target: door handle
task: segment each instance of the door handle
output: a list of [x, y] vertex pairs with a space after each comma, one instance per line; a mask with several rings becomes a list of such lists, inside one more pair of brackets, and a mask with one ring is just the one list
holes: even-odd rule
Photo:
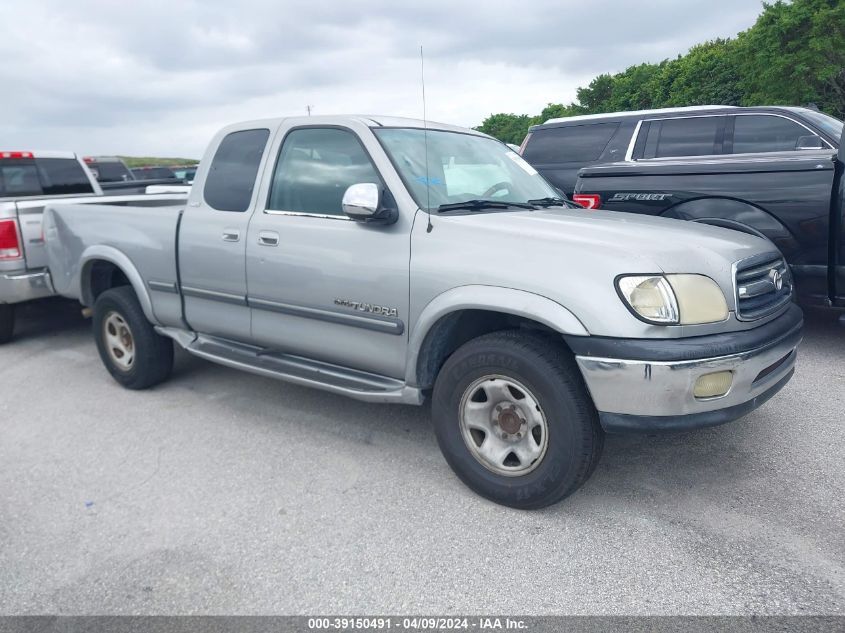
[[258, 237], [258, 244], [266, 246], [278, 246], [279, 242], [279, 234], [275, 232], [269, 231], [260, 231]]
[[222, 240], [230, 242], [238, 242], [240, 235], [239, 231], [234, 229], [224, 229], [222, 235]]

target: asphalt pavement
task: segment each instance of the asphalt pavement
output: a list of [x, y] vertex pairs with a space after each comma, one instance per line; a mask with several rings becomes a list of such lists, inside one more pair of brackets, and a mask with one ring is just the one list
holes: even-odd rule
[[778, 396], [742, 420], [719, 428], [661, 436], [609, 436], [595, 476], [571, 498], [544, 511], [524, 512], [501, 507], [478, 497], [457, 481], [438, 451], [426, 407], [368, 404], [235, 371], [178, 353], [173, 379], [148, 393], [125, 391], [112, 381], [100, 363], [87, 322], [74, 304], [54, 301], [26, 307], [16, 340], [0, 349], [0, 614], [324, 614], [495, 613], [504, 614], [845, 614], [845, 331], [830, 314], [810, 314], [795, 378]]

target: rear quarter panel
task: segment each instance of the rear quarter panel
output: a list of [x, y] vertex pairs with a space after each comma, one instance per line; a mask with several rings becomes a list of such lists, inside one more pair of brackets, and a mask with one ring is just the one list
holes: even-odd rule
[[151, 291], [149, 281], [175, 284], [177, 277], [175, 248], [179, 218], [183, 206], [148, 207], [72, 204], [49, 204], [44, 211], [44, 220], [46, 261], [57, 293], [90, 305], [91, 299], [87, 290], [91, 267], [95, 261], [102, 260], [110, 262], [119, 267], [130, 281], [137, 294], [147, 316], [152, 322], [163, 325], [178, 325], [181, 317], [181, 302], [174, 288], [173, 292]]

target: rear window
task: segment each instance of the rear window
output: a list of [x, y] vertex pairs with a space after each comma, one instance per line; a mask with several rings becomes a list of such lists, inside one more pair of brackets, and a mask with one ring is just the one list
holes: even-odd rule
[[545, 164], [575, 162], [588, 162], [597, 160], [601, 155], [619, 126], [618, 122], [603, 123], [547, 128], [542, 128], [534, 130], [526, 145], [523, 156], [528, 161], [533, 164]]
[[0, 197], [19, 197], [49, 195], [94, 194], [93, 188], [84, 169], [76, 159], [48, 158], [37, 158], [33, 159], [0, 159]]
[[170, 179], [175, 178], [175, 174], [170, 168], [162, 167], [149, 167], [145, 168], [141, 168], [133, 169], [132, 172], [135, 178], [142, 180], [165, 179]]
[[219, 146], [210, 165], [204, 189], [204, 197], [207, 204], [213, 208], [220, 211], [243, 212], [248, 209], [257, 177], [259, 165], [269, 136], [269, 129], [255, 129], [233, 132], [224, 137]]
[[129, 169], [122, 163], [115, 161], [105, 161], [103, 162], [93, 162], [88, 165], [94, 171], [99, 182], [121, 182], [135, 180]]
[[644, 151], [643, 158], [681, 157], [691, 156], [712, 155], [716, 153], [716, 146], [717, 136], [724, 117], [688, 117], [690, 118], [657, 120], [651, 121], [648, 129]]

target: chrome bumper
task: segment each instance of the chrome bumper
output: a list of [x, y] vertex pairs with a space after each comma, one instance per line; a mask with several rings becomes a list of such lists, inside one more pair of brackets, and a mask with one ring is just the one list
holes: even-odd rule
[[0, 273], [0, 303], [12, 304], [52, 296], [54, 293], [49, 275], [46, 270], [30, 271], [23, 270]]
[[[769, 343], [755, 348], [715, 357], [676, 361], [666, 360], [656, 361], [606, 358], [576, 355], [576, 359], [606, 431], [616, 431], [688, 429], [725, 423], [742, 416], [759, 406], [783, 387], [792, 376], [802, 335], [800, 323]], [[733, 373], [731, 388], [722, 396], [698, 399], [694, 396], [693, 390], [698, 377], [719, 371], [729, 371]], [[659, 348], [661, 341], [653, 341], [654, 347]], [[737, 339], [741, 341], [744, 334], [736, 333]]]

